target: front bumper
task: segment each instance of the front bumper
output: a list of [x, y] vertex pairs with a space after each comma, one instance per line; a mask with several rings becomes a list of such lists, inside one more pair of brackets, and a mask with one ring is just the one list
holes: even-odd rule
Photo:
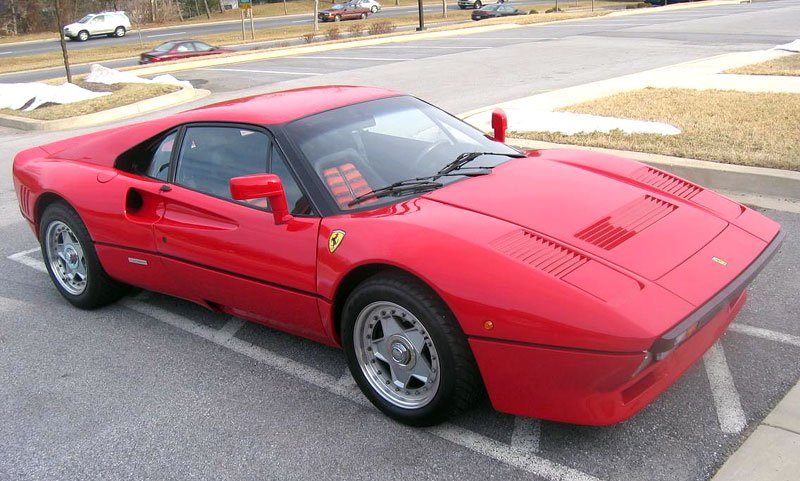
[[469, 342], [481, 373], [492, 404], [496, 410], [511, 414], [584, 425], [608, 425], [621, 422], [639, 412], [670, 386], [716, 342], [739, 312], [746, 299], [745, 289], [779, 249], [784, 234], [779, 233], [757, 258], [729, 284], [659, 340], [673, 338], [684, 326], [699, 322], [699, 330], [671, 350], [665, 358], [645, 364], [646, 353], [611, 353], [543, 346], [472, 337]]

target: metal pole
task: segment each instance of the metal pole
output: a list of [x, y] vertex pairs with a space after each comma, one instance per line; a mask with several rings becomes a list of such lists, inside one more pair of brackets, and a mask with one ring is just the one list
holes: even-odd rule
[[315, 0], [314, 3], [314, 24], [313, 31], [316, 32], [319, 30], [318, 20], [319, 6], [319, 0]]
[[251, 32], [252, 40], [256, 40], [255, 39], [254, 21], [252, 12], [252, 8], [248, 10], [249, 19], [250, 19]]
[[422, 0], [418, 0], [419, 23], [419, 27], [415, 30], [419, 31], [423, 31], [426, 30], [424, 23], [424, 19], [423, 2]]
[[242, 36], [242, 40], [244, 41], [246, 37], [245, 36], [245, 20], [244, 13], [243, 9], [239, 8], [240, 12], [241, 22]]
[[61, 9], [59, 0], [56, 0], [55, 3], [58, 27], [58, 31], [63, 57], [66, 74], [67, 82], [72, 84], [72, 79], [69, 62], [67, 49], [64, 37]]

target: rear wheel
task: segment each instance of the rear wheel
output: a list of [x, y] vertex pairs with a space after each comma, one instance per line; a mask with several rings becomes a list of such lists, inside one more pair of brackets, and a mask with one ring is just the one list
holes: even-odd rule
[[378, 12], [378, 7], [375, 5], [374, 4], [371, 8], [371, 12], [374, 14]]
[[360, 19], [365, 20], [367, 18], [367, 14], [365, 13], [363, 13], [360, 15]]
[[115, 301], [125, 294], [128, 287], [110, 278], [101, 266], [88, 231], [79, 216], [73, 209], [62, 203], [54, 203], [46, 209], [40, 221], [40, 239], [42, 252], [47, 270], [55, 286], [64, 298], [77, 307], [88, 309], [97, 308]]
[[479, 9], [483, 6], [480, 0], [478, 0], [474, 3], [474, 7], [475, 9]]
[[79, 41], [85, 41], [89, 39], [89, 32], [84, 30], [79, 32], [77, 37]]
[[380, 411], [400, 422], [416, 426], [424, 426], [437, 424], [470, 407], [482, 391], [476, 364], [463, 333], [453, 315], [441, 299], [429, 288], [411, 276], [400, 273], [387, 273], [374, 276], [358, 286], [345, 303], [343, 311], [342, 341], [350, 372], [365, 395]]
[[336, 15], [334, 18], [334, 22], [339, 22], [341, 21], [341, 17], [340, 15]]
[[124, 27], [120, 26], [118, 26], [114, 31], [114, 36], [117, 37], [124, 37], [126, 33], [126, 29]]

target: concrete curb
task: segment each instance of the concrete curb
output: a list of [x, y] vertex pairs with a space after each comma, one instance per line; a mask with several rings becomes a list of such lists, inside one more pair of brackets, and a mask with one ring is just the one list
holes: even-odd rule
[[36, 120], [4, 115], [0, 115], [0, 126], [9, 127], [29, 131], [53, 131], [93, 126], [136, 116], [145, 113], [181, 104], [204, 97], [210, 94], [208, 90], [185, 87], [175, 92], [107, 110], [81, 116], [48, 121]]
[[665, 170], [714, 190], [729, 191], [779, 198], [794, 202], [800, 202], [800, 172], [794, 171], [727, 164], [655, 154], [589, 147], [510, 138], [507, 143], [526, 149], [545, 149], [564, 148], [600, 152], [633, 159]]

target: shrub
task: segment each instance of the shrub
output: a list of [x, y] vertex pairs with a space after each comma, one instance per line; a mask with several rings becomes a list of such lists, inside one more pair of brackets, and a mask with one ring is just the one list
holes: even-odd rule
[[532, 9], [528, 12], [531, 15], [536, 14], [540, 13], [537, 10], [533, 9]]
[[391, 33], [395, 31], [396, 27], [394, 23], [390, 21], [379, 21], [381, 22], [376, 22], [369, 25], [368, 31], [370, 35], [377, 35]]
[[364, 30], [362, 26], [360, 24], [357, 23], [352, 25], [348, 28], [349, 37], [354, 38], [362, 36]]
[[545, 13], [558, 13], [563, 12], [563, 10], [559, 8], [553, 7], [545, 11]]
[[340, 31], [338, 27], [332, 27], [327, 30], [326, 35], [329, 41], [330, 40], [336, 40], [340, 38]]
[[309, 32], [304, 34], [303, 33], [302, 37], [306, 44], [307, 43], [312, 43], [317, 35], [313, 32]]

